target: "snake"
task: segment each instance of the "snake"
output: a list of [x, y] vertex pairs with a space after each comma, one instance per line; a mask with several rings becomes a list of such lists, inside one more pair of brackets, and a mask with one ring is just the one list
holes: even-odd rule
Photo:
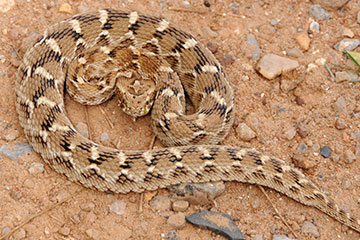
[[[111, 9], [103, 9], [98, 11], [76, 15], [49, 27], [29, 48], [24, 55], [15, 77], [16, 108], [20, 124], [29, 143], [50, 167], [70, 180], [89, 188], [105, 192], [121, 193], [150, 191], [182, 183], [201, 183], [213, 181], [234, 181], [264, 186], [275, 190], [305, 205], [314, 207], [360, 233], [360, 221], [343, 210], [300, 170], [275, 157], [260, 152], [254, 149], [222, 145], [218, 145], [227, 135], [234, 121], [235, 115], [234, 96], [232, 88], [219, 62], [213, 54], [193, 36], [161, 18], [143, 15], [135, 11], [123, 11]], [[64, 103], [65, 92], [81, 103], [90, 105], [99, 104], [117, 94], [121, 108], [129, 115], [137, 117], [151, 113], [151, 128], [165, 146], [164, 148], [145, 150], [123, 150], [103, 146], [81, 135], [75, 128], [67, 116]], [[187, 102], [193, 105], [194, 110], [190, 113], [186, 108]]]

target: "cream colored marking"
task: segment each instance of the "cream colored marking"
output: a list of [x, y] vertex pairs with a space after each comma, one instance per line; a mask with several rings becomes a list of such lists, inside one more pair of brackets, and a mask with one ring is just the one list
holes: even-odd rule
[[263, 155], [260, 157], [260, 161], [261, 160], [263, 164], [269, 161], [270, 159], [270, 157], [265, 155]]
[[106, 54], [109, 54], [111, 50], [109, 47], [105, 46], [101, 46], [100, 49], [102, 51]]
[[205, 72], [213, 73], [217, 73], [218, 71], [216, 67], [217, 66], [209, 65], [205, 65], [201, 67], [202, 71]]
[[241, 159], [246, 155], [248, 151], [244, 149], [239, 150], [241, 151], [236, 152], [236, 157]]
[[86, 43], [84, 39], [83, 38], [79, 38], [76, 43], [76, 46], [82, 45], [86, 46]]
[[102, 25], [103, 25], [107, 22], [108, 18], [108, 12], [105, 10], [99, 10], [100, 15], [100, 19], [99, 20]]
[[121, 151], [120, 151], [117, 156], [117, 157], [119, 160], [119, 165], [123, 165], [127, 159], [127, 156]]
[[128, 176], [129, 172], [127, 169], [122, 169], [121, 172], [121, 174]]
[[158, 45], [159, 43], [158, 39], [154, 38], [153, 38], [149, 41], [153, 44]]
[[129, 23], [132, 24], [136, 23], [137, 19], [138, 21], [138, 17], [139, 17], [137, 12], [135, 10], [133, 13], [132, 11], [129, 15]]
[[168, 28], [169, 24], [169, 22], [167, 22], [167, 21], [163, 19], [159, 24], [159, 26], [155, 29], [160, 32], [161, 32]]
[[99, 156], [99, 152], [97, 146], [92, 146], [90, 150], [91, 152], [91, 159], [96, 160]]
[[303, 185], [304, 184], [306, 184], [310, 182], [306, 179], [302, 178], [301, 179], [300, 178], [298, 182]]
[[212, 161], [206, 160], [208, 161], [205, 161], [203, 165], [206, 166], [215, 166], [214, 162]]
[[181, 153], [178, 149], [174, 148], [169, 148], [169, 152], [173, 154], [177, 159], [182, 159]]
[[210, 153], [209, 153], [208, 149], [205, 148], [201, 146], [199, 146], [198, 149], [205, 157], [211, 157]]
[[153, 157], [150, 151], [147, 151], [143, 153], [143, 156], [145, 160], [147, 163], [151, 163], [151, 161]]
[[130, 31], [126, 33], [125, 32], [124, 36], [130, 39], [134, 39], [134, 36], [132, 31]]
[[187, 49], [197, 46], [195, 45], [198, 43], [195, 39], [191, 38], [192, 39], [187, 39], [184, 44], [183, 46], [186, 50]]
[[54, 77], [44, 68], [40, 66], [36, 68], [34, 73], [39, 75], [49, 80], [50, 79], [54, 79]]
[[61, 125], [57, 123], [53, 123], [53, 125], [48, 129], [53, 132], [58, 131], [69, 131], [70, 129], [69, 127], [65, 125]]
[[87, 62], [86, 58], [82, 57], [81, 56], [78, 60], [79, 63], [83, 65]]
[[159, 67], [159, 71], [163, 72], [172, 73], [173, 71], [174, 70], [170, 67], [162, 65], [162, 66]]
[[80, 22], [78, 20], [74, 19], [70, 21], [70, 23], [72, 27], [75, 31], [77, 33], [81, 33], [81, 31]]
[[110, 33], [106, 30], [103, 30], [99, 35], [99, 36], [103, 35], [101, 36], [108, 36], [109, 34]]
[[97, 173], [101, 173], [101, 172], [100, 168], [95, 164], [94, 163], [90, 164], [88, 167], [84, 168], [87, 170], [91, 169], [95, 169]]
[[169, 120], [172, 118], [178, 117], [177, 116], [177, 114], [172, 112], [168, 112], [164, 114], [165, 118]]
[[261, 166], [257, 166], [257, 170], [263, 171], [263, 167]]
[[215, 90], [211, 92], [210, 95], [216, 100], [218, 104], [222, 104], [220, 105], [226, 104], [226, 102], [224, 98], [220, 96], [218, 92]]
[[38, 105], [44, 104], [47, 105], [51, 107], [53, 107], [57, 105], [58, 104], [54, 102], [44, 96], [43, 96], [39, 98], [38, 99], [37, 101]]
[[46, 39], [45, 42], [53, 51], [58, 53], [61, 54], [61, 52], [60, 48], [58, 44], [55, 39], [49, 38], [51, 39]]
[[149, 173], [153, 173], [153, 172], [155, 168], [155, 166], [152, 166], [148, 168], [147, 171]]
[[281, 167], [283, 171], [289, 171], [293, 169], [289, 166], [287, 165], [282, 165]]
[[70, 152], [61, 152], [61, 154], [63, 157], [70, 158], [72, 155], [72, 153]]
[[175, 166], [178, 168], [183, 168], [183, 164], [180, 162], [176, 162]]
[[41, 130], [40, 129], [39, 134], [42, 138], [45, 143], [47, 140], [48, 135], [47, 131]]
[[174, 95], [174, 92], [170, 89], [169, 88], [165, 89], [162, 93], [162, 95], [170, 97]]

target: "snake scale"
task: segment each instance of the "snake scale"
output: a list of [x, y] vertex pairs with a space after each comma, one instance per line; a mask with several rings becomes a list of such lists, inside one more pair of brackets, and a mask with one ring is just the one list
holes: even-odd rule
[[[65, 175], [72, 181], [77, 182], [88, 188], [119, 193], [139, 192], [161, 188], [180, 183], [218, 181], [235, 181], [261, 185], [274, 189], [303, 204], [315, 207], [360, 233], [360, 220], [354, 218], [341, 209], [300, 171], [290, 166], [281, 160], [261, 153], [253, 149], [215, 145], [226, 136], [233, 122], [234, 116], [233, 95], [232, 90], [219, 63], [211, 52], [207, 49], [190, 34], [180, 30], [161, 18], [145, 16], [134, 12], [126, 12], [106, 9], [90, 13], [73, 16], [50, 27], [27, 51], [17, 72], [15, 88], [16, 96], [16, 107], [21, 125], [30, 144], [55, 171]], [[80, 135], [75, 129], [66, 115], [64, 104], [64, 94], [65, 88], [74, 99], [85, 104], [98, 104], [108, 99], [117, 91], [124, 110], [131, 115], [138, 116], [148, 113], [153, 102], [152, 113], [152, 129], [168, 148], [149, 150], [120, 150], [102, 146]], [[189, 98], [196, 110], [191, 114], [185, 114], [185, 95]], [[135, 110], [131, 108], [131, 103], [140, 104]], [[121, 85], [128, 82], [128, 87]]]

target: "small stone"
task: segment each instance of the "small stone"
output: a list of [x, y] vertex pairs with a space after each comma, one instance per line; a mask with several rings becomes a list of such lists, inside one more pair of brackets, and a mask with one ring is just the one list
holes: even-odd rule
[[310, 30], [317, 33], [319, 32], [319, 27], [320, 29], [319, 25], [320, 24], [316, 22], [312, 22], [309, 27]]
[[303, 54], [301, 50], [297, 47], [293, 48], [292, 48], [287, 51], [287, 55], [291, 57], [298, 58], [303, 56]]
[[4, 0], [0, 1], [0, 12], [4, 13], [8, 11], [15, 5], [15, 1], [13, 0]]
[[301, 229], [302, 233], [307, 234], [313, 235], [315, 238], [319, 238], [320, 236], [320, 235], [316, 226], [312, 223], [308, 221], [304, 221], [303, 225]]
[[119, 200], [116, 201], [109, 206], [109, 210], [112, 212], [117, 213], [115, 214], [122, 216], [126, 208], [126, 202]]
[[103, 143], [109, 140], [109, 135], [105, 132], [103, 132], [100, 137], [100, 141]]
[[217, 52], [218, 48], [217, 44], [213, 42], [208, 42], [206, 45], [207, 48], [214, 54]]
[[335, 82], [340, 83], [338, 82], [349, 81], [350, 79], [350, 77], [348, 73], [349, 72], [343, 71], [339, 72], [335, 72]]
[[351, 163], [355, 161], [356, 159], [356, 157], [354, 153], [349, 149], [347, 149], [346, 151], [345, 149], [344, 156], [344, 161], [347, 163]]
[[334, 103], [332, 106], [334, 110], [336, 110], [338, 112], [347, 114], [348, 112], [346, 106], [345, 98], [342, 96], [340, 96]]
[[354, 36], [354, 34], [352, 30], [346, 27], [343, 27], [342, 30], [342, 35], [345, 37], [353, 38]]
[[77, 130], [83, 137], [88, 138], [89, 136], [88, 128], [87, 124], [86, 124], [82, 122], [78, 122], [75, 127]]
[[167, 235], [167, 236], [166, 240], [179, 240], [180, 239], [178, 235], [175, 231], [169, 231]]
[[237, 133], [241, 140], [245, 141], [249, 141], [254, 138], [256, 137], [256, 133], [251, 129], [244, 123], [240, 123], [238, 127], [236, 129], [236, 133]]
[[264, 235], [260, 235], [256, 234], [258, 235], [253, 236], [252, 240], [263, 240], [264, 239], [263, 236]]
[[307, 50], [308, 50], [310, 45], [310, 41], [311, 41], [307, 33], [305, 32], [306, 31], [302, 32], [296, 35], [295, 39], [302, 49], [306, 51]]
[[305, 102], [303, 98], [296, 96], [295, 100], [296, 104], [301, 106], [305, 104]]
[[167, 224], [171, 226], [172, 227], [177, 230], [182, 229], [185, 227], [185, 222], [186, 224], [185, 217], [184, 213], [176, 213], [168, 217]]
[[171, 206], [171, 202], [168, 196], [160, 195], [158, 195], [150, 201], [150, 205], [157, 210], [164, 211], [170, 210]]
[[[183, 184], [175, 185], [170, 187], [170, 190], [176, 193], [177, 195], [182, 196], [195, 196], [199, 193], [203, 193], [204, 196], [205, 194], [206, 199], [212, 200], [219, 196], [225, 192], [225, 184], [221, 181], [217, 182], [200, 183], [188, 184]], [[196, 203], [190, 202], [192, 204], [198, 204], [200, 203]]]
[[25, 239], [26, 237], [26, 231], [22, 228], [18, 229], [17, 231], [15, 231], [13, 235], [14, 239]]
[[331, 160], [335, 163], [338, 163], [340, 160], [340, 156], [338, 154], [334, 154], [331, 156]]
[[90, 238], [93, 238], [93, 234], [94, 230], [92, 229], [88, 229], [85, 231], [86, 235]]
[[260, 205], [260, 203], [259, 199], [253, 199], [255, 200], [251, 201], [251, 206], [252, 204], [253, 209], [259, 209]]
[[286, 138], [287, 140], [291, 140], [295, 137], [297, 130], [296, 132], [296, 127], [292, 127], [290, 128], [284, 132], [284, 136], [283, 134], [284, 138]]
[[189, 206], [189, 202], [184, 200], [178, 200], [174, 202], [173, 201], [172, 208], [175, 212], [182, 212], [186, 211]]
[[335, 125], [336, 129], [341, 130], [345, 129], [347, 126], [344, 120], [345, 119], [339, 118], [337, 118], [335, 122]]
[[325, 20], [330, 18], [330, 17], [329, 13], [320, 6], [321, 5], [315, 4], [310, 6], [309, 14], [314, 18], [317, 20]]
[[218, 33], [212, 30], [210, 27], [206, 26], [207, 27], [202, 28], [202, 33], [203, 31], [204, 35], [209, 37], [216, 38], [218, 35]]
[[298, 153], [303, 154], [307, 153], [308, 152], [308, 148], [306, 144], [303, 142], [301, 142], [298, 146], [297, 151]]
[[42, 163], [34, 162], [36, 163], [32, 163], [28, 170], [29, 173], [32, 174], [37, 174], [45, 172], [45, 169], [43, 164]]
[[356, 140], [360, 140], [360, 131], [358, 131], [351, 134], [351, 139]]
[[33, 152], [33, 150], [31, 146], [27, 143], [16, 143], [14, 144], [9, 144], [1, 145], [0, 148], [0, 153], [6, 156], [11, 160], [17, 160], [19, 156], [21, 156], [31, 152]]
[[32, 179], [28, 178], [24, 181], [23, 186], [24, 187], [29, 189], [33, 189], [35, 186], [35, 184]]
[[360, 10], [357, 14], [357, 22], [360, 23]]
[[258, 60], [259, 59], [261, 55], [261, 51], [259, 47], [259, 45], [254, 35], [252, 34], [248, 34], [247, 37], [247, 43], [248, 47], [246, 48], [245, 52], [248, 57], [249, 58], [254, 60]]
[[[9, 227], [4, 227], [2, 231], [2, 235], [4, 235], [8, 234], [11, 230], [11, 228]], [[8, 240], [8, 238], [4, 238], [4, 240]]]
[[4, 140], [8, 141], [6, 142], [11, 142], [15, 140], [19, 135], [18, 131], [11, 131], [11, 132], [7, 134], [4, 136]]
[[288, 58], [283, 57], [270, 53], [271, 54], [267, 54], [261, 58], [256, 67], [257, 71], [261, 73], [264, 77], [270, 80], [284, 73], [289, 72], [292, 70], [296, 69], [299, 65], [300, 64], [296, 61]]
[[335, 44], [334, 48], [339, 51], [342, 52], [345, 50], [350, 51], [354, 50], [356, 48], [360, 45], [360, 41], [359, 39], [355, 39], [345, 38], [339, 42]]
[[280, 22], [278, 20], [274, 19], [273, 18], [270, 22], [271, 25], [274, 26], [278, 24]]
[[349, 178], [345, 177], [343, 179], [342, 177], [341, 184], [342, 188], [346, 190], [350, 190], [354, 188], [353, 187], [352, 183]]
[[306, 137], [310, 134], [310, 130], [309, 129], [304, 123], [300, 122], [297, 126], [297, 132], [300, 136], [300, 137], [304, 138]]
[[297, 239], [293, 239], [288, 237], [284, 235], [275, 235], [277, 234], [273, 235], [273, 240], [295, 240]]
[[80, 205], [80, 209], [84, 211], [89, 212], [93, 210], [95, 208], [95, 204], [91, 202], [85, 202], [87, 203], [83, 203]]
[[232, 64], [233, 62], [234, 64], [234, 59], [230, 56], [222, 54], [219, 54], [217, 55], [218, 59], [222, 65], [227, 66]]
[[66, 190], [62, 189], [63, 190], [60, 190], [56, 196], [57, 203], [58, 202], [62, 201], [69, 196], [69, 194]]
[[15, 190], [11, 190], [9, 194], [11, 198], [17, 201], [21, 199], [23, 196], [23, 194], [21, 190], [19, 189], [13, 189]]
[[230, 239], [245, 240], [245, 238], [237, 226], [233, 221], [232, 216], [222, 213], [213, 212], [205, 210], [201, 210], [200, 212], [192, 214], [186, 218], [187, 221], [194, 225], [202, 228], [206, 228], [227, 238]]
[[71, 230], [70, 229], [69, 227], [64, 226], [62, 227], [58, 230], [59, 234], [60, 234], [64, 236], [68, 236], [69, 235]]
[[294, 154], [293, 158], [292, 158], [296, 166], [305, 170], [308, 170], [316, 166], [317, 164], [317, 163], [314, 159], [304, 156], [304, 154], [297, 153], [295, 154]]
[[60, 6], [59, 11], [59, 12], [64, 13], [73, 14], [72, 8], [70, 4], [66, 3], [64, 3]]
[[320, 154], [325, 158], [329, 158], [331, 155], [332, 151], [330, 147], [326, 146], [322, 147], [320, 150]]

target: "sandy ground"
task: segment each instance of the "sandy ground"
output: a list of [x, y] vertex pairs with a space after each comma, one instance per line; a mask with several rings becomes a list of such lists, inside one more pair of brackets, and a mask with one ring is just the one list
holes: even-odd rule
[[[311, 20], [308, 14], [311, 1], [244, 1], [214, 0], [208, 1], [210, 7], [206, 7], [202, 1], [87, 1], [83, 0], [72, 1], [18, 0], [6, 1], [10, 9], [1, 14], [0, 21], [0, 136], [0, 145], [16, 149], [16, 143], [27, 143], [18, 121], [14, 103], [14, 74], [19, 63], [16, 53], [20, 48], [24, 38], [41, 32], [47, 27], [73, 14], [60, 12], [61, 5], [68, 2], [74, 14], [106, 7], [139, 11], [151, 15], [161, 16], [192, 33], [205, 44], [217, 44], [217, 55], [222, 61], [229, 80], [235, 89], [237, 124], [245, 122], [256, 132], [256, 137], [249, 142], [243, 142], [235, 132], [236, 125], [222, 144], [253, 147], [283, 159], [290, 163], [297, 152], [299, 144], [304, 143], [308, 148], [308, 156], [313, 166], [304, 171], [327, 193], [348, 211], [360, 217], [360, 156], [355, 153], [359, 151], [360, 109], [360, 84], [346, 81], [338, 83], [330, 80], [329, 73], [317, 60], [323, 58], [330, 64], [352, 65], [343, 54], [332, 47], [344, 37], [344, 28], [350, 29], [359, 39], [360, 27], [355, 18], [360, 10], [360, 3], [356, 0], [351, 1], [341, 10], [329, 9], [331, 20], [317, 21], [320, 25], [320, 33], [310, 33], [310, 48], [294, 58], [306, 69], [310, 63], [316, 67], [307, 72], [304, 79], [294, 91], [285, 92], [280, 89], [279, 78], [269, 81], [259, 75], [255, 70], [256, 60], [251, 59], [251, 51], [246, 43], [246, 36], [251, 33], [255, 35], [263, 55], [269, 53], [280, 55], [293, 48], [300, 48], [294, 38], [300, 30], [308, 30]], [[11, 160], [4, 155], [0, 156], [0, 236], [38, 212], [56, 203], [77, 191], [82, 191], [60, 206], [36, 218], [25, 226], [8, 239], [165, 239], [175, 231], [178, 239], [223, 239], [223, 237], [187, 224], [180, 230], [174, 230], [167, 222], [167, 217], [175, 213], [168, 209], [156, 210], [146, 198], [142, 201], [143, 212], [138, 212], [140, 194], [115, 195], [89, 190], [70, 182], [63, 176], [59, 175], [45, 165], [43, 170], [34, 163], [44, 164], [39, 155], [32, 152], [21, 156], [16, 160]], [[261, 191], [255, 186], [237, 183], [226, 183], [226, 192], [216, 199], [212, 210], [231, 214], [239, 227], [249, 240], [258, 235], [265, 239], [271, 239], [275, 233], [295, 238], [281, 221]], [[84, 122], [89, 125], [91, 137], [99, 143], [101, 134], [107, 133], [110, 138], [103, 143], [110, 146], [118, 144], [125, 149], [147, 149], [153, 136], [149, 124], [149, 117], [138, 119], [135, 123], [118, 109], [116, 98], [102, 105], [115, 127], [112, 129], [97, 106], [87, 107], [90, 121], [84, 121], [86, 107], [73, 102], [67, 95], [66, 100], [67, 110], [73, 123]], [[313, 222], [320, 234], [319, 239], [359, 239], [360, 235], [348, 229], [319, 211], [302, 205], [270, 189], [266, 189], [272, 202], [301, 239], [316, 239], [300, 231], [305, 220]], [[323, 158], [319, 153], [319, 147], [328, 146], [333, 150], [331, 158]], [[117, 200], [123, 208], [123, 214], [117, 215], [108, 209]], [[291, 131], [300, 124], [305, 126], [306, 137], [298, 133], [291, 137]], [[345, 102], [340, 111], [333, 108], [334, 102], [342, 95]], [[350, 151], [358, 158], [351, 163], [347, 163], [348, 157], [343, 154]], [[186, 216], [202, 208], [191, 205], [186, 211]], [[171, 195], [167, 189], [156, 192], [157, 197]], [[340, 130], [335, 127], [337, 120], [345, 124], [345, 128]], [[275, 25], [270, 24], [271, 20], [278, 20]]]

